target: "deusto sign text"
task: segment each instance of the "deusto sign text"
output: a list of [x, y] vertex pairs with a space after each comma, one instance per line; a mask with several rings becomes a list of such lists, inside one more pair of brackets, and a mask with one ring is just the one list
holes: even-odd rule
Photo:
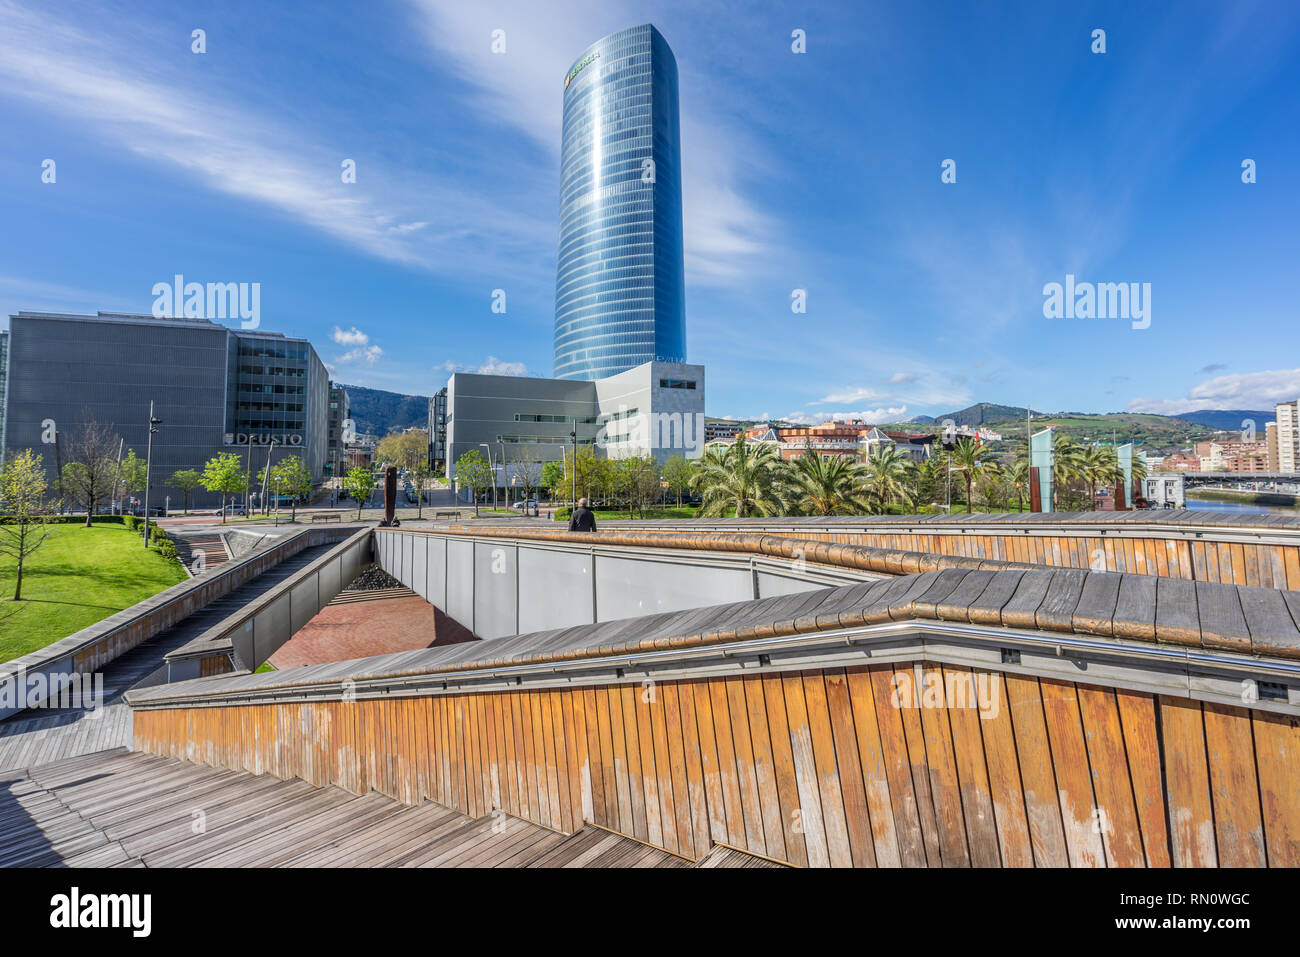
[[300, 434], [292, 433], [224, 433], [224, 445], [261, 445], [300, 446], [304, 440]]

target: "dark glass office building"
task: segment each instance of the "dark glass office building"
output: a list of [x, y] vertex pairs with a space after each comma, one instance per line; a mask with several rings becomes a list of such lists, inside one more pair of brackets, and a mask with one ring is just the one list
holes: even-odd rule
[[658, 29], [648, 24], [613, 33], [591, 45], [575, 60], [565, 78], [554, 353], [554, 376], [566, 379], [595, 379], [618, 374], [648, 361], [684, 362], [686, 357], [678, 79], [674, 55]]
[[[184, 494], [169, 481], [177, 469], [198, 469], [220, 452], [236, 452], [254, 474], [265, 465], [270, 452], [276, 462], [287, 453], [300, 456], [318, 482], [327, 460], [329, 382], [325, 368], [309, 341], [276, 333], [229, 328], [204, 319], [106, 313], [81, 315], [20, 312], [10, 317], [1, 433], [9, 450], [31, 448], [41, 455], [52, 485], [63, 448], [90, 420], [121, 437], [124, 447], [145, 456], [148, 436], [146, 424], [151, 400], [162, 423], [154, 437], [151, 503], [181, 508]], [[200, 489], [190, 497], [191, 506], [217, 505], [221, 496]], [[56, 433], [60, 443], [47, 441]]]

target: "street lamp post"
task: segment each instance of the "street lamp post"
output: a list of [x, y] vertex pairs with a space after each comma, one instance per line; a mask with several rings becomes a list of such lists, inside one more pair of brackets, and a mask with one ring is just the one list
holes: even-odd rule
[[158, 432], [157, 426], [162, 424], [162, 420], [154, 416], [154, 404], [151, 399], [148, 423], [147, 455], [146, 460], [146, 475], [144, 509], [145, 514], [144, 535], [144, 547], [147, 548], [149, 544], [149, 496], [152, 446], [153, 435]]
[[484, 448], [487, 452], [489, 461], [489, 470], [491, 475], [492, 487], [492, 498], [494, 511], [497, 507], [497, 493], [495, 473], [491, 449], [489, 443], [480, 443], [480, 446]]
[[571, 471], [572, 487], [571, 509], [576, 507], [577, 498], [576, 491], [577, 449], [577, 445], [576, 418], [574, 418], [572, 428], [571, 435], [573, 447], [573, 459]]

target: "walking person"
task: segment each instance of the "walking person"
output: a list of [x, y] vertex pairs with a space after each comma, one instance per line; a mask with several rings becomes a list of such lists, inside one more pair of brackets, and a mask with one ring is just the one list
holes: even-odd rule
[[579, 499], [578, 503], [571, 516], [568, 528], [570, 532], [596, 532], [596, 525], [593, 513], [588, 506], [588, 499], [584, 497]]

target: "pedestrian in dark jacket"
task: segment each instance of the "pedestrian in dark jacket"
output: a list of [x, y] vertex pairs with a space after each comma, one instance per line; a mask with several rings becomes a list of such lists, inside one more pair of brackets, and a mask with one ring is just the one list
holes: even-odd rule
[[588, 501], [585, 497], [580, 499], [570, 518], [569, 531], [576, 532], [596, 532], [596, 525], [593, 513], [588, 506]]

